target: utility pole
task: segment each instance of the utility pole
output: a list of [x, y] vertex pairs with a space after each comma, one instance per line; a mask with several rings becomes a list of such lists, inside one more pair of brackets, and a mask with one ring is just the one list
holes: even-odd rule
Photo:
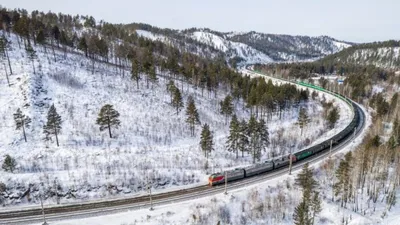
[[225, 180], [225, 189], [224, 194], [227, 195], [228, 194], [227, 191], [227, 181], [228, 181], [227, 177], [228, 179], [227, 175], [227, 171], [225, 171], [225, 178], [224, 176]]
[[54, 185], [56, 200], [57, 204], [60, 204], [60, 200], [58, 196], [58, 191], [57, 178], [55, 178], [54, 181]]
[[42, 197], [42, 195], [40, 195], [40, 200], [42, 212], [43, 220], [43, 225], [48, 225], [48, 222], [47, 224], [46, 219], [44, 209]]
[[292, 152], [290, 152], [289, 157], [289, 163], [290, 161], [289, 168], [289, 175], [291, 175], [292, 167]]
[[150, 211], [154, 210], [153, 206], [152, 197], [151, 186], [150, 188], [149, 178], [147, 178], [147, 184], [149, 191], [150, 205]]

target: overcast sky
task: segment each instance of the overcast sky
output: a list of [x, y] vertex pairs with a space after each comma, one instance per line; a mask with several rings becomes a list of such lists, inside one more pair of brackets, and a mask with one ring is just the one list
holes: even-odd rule
[[34, 10], [59, 12], [70, 14], [92, 15], [98, 20], [102, 19], [108, 22], [119, 23], [141, 22], [164, 28], [184, 29], [194, 27], [206, 27], [220, 31], [255, 31], [267, 33], [316, 36], [323, 35], [328, 35], [341, 40], [356, 42], [367, 42], [393, 39], [400, 40], [400, 0], [273, 0], [202, 0], [198, 1], [190, 0], [63, 0], [1, 0], [0, 4], [4, 7], [11, 8], [23, 8], [29, 11]]

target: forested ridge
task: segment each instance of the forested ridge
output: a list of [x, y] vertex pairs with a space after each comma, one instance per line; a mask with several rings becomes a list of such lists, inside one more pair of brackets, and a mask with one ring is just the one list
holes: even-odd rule
[[[205, 44], [190, 37], [196, 32], [204, 32], [215, 35], [227, 41], [246, 44], [250, 47], [263, 53], [275, 61], [288, 61], [307, 60], [328, 55], [339, 51], [349, 46], [353, 45], [353, 43], [343, 41], [339, 41], [333, 38], [326, 36], [311, 37], [307, 36], [296, 36], [280, 34], [266, 34], [253, 31], [249, 32], [235, 33], [237, 32], [221, 32], [205, 28], [191, 28], [182, 30], [178, 30], [166, 28], [159, 28], [148, 24], [138, 23], [132, 23], [123, 26], [131, 30], [144, 30], [156, 34], [171, 38], [169, 40], [184, 48], [191, 44], [198, 47], [203, 50], [206, 49], [211, 52], [218, 55], [224, 55], [222, 51], [209, 44]], [[238, 59], [239, 61], [244, 59]], [[196, 50], [192, 48], [191, 50]]]
[[364, 65], [364, 66], [371, 65], [385, 69], [398, 70], [400, 67], [400, 55], [399, 53], [400, 41], [394, 40], [389, 40], [389, 41], [366, 43], [354, 45], [341, 51], [318, 60], [320, 63], [327, 64], [341, 64]]

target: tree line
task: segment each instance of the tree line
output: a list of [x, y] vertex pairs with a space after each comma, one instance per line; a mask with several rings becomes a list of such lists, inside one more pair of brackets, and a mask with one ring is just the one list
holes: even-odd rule
[[[156, 82], [155, 76], [156, 72], [167, 72], [172, 76], [188, 81], [197, 87], [213, 92], [222, 85], [229, 84], [233, 77], [240, 77], [240, 74], [231, 69], [222, 57], [216, 60], [204, 58], [160, 41], [153, 41], [139, 36], [134, 32], [122, 26], [108, 23], [103, 21], [97, 22], [93, 17], [85, 16], [74, 16], [62, 14], [48, 13], [33, 11], [29, 14], [26, 10], [21, 9], [15, 10], [0, 8], [0, 29], [4, 31], [3, 34], [12, 32], [18, 35], [17, 39], [19, 46], [23, 45], [25, 49], [29, 49], [29, 45], [34, 46], [41, 45], [46, 53], [49, 47], [57, 61], [54, 48], [64, 50], [64, 58], [69, 49], [76, 49], [82, 51], [92, 62], [92, 70], [94, 74], [96, 61], [112, 62], [116, 67], [116, 71], [124, 76], [126, 68], [132, 67], [131, 77], [138, 83], [142, 73], [147, 74], [146, 80]], [[84, 32], [77, 33], [84, 28], [88, 28]], [[4, 34], [2, 38], [7, 38]]]
[[[376, 83], [386, 81], [390, 83], [395, 83], [400, 84], [400, 78], [395, 75], [394, 71], [389, 70], [370, 65], [365, 66], [343, 62], [337, 62], [329, 60], [329, 58], [325, 58], [315, 62], [301, 63], [273, 64], [267, 65], [256, 65], [255, 68], [259, 70], [291, 80], [301, 80], [307, 82], [314, 82], [310, 78], [316, 75], [329, 75], [333, 74], [340, 75], [345, 77], [343, 85], [344, 89], [348, 90], [348, 96], [354, 99], [371, 97], [372, 93], [372, 85]], [[320, 85], [324, 88], [329, 88], [327, 80], [320, 78]]]

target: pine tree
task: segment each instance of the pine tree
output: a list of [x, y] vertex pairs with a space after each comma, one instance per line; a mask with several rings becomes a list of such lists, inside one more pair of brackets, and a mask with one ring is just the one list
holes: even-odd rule
[[295, 208], [293, 216], [293, 220], [295, 225], [308, 225], [310, 224], [310, 220], [308, 216], [308, 210], [307, 212], [308, 207], [306, 205], [304, 201], [301, 201], [299, 205]]
[[25, 129], [25, 128], [29, 128], [31, 121], [31, 119], [27, 116], [21, 113], [23, 112], [18, 108], [15, 114], [13, 114], [16, 125], [16, 130], [20, 130], [22, 128], [23, 133], [25, 142], [27, 142], [26, 134]]
[[265, 149], [265, 148], [269, 146], [270, 142], [269, 139], [269, 135], [268, 128], [266, 124], [264, 119], [260, 119], [258, 125], [258, 130], [260, 133], [260, 146], [264, 151]]
[[58, 27], [59, 26], [54, 26], [52, 29], [51, 34], [52, 32], [52, 37], [53, 37], [55, 41], [56, 39], [57, 45], [58, 46], [59, 46], [60, 38], [61, 33]]
[[306, 109], [302, 107], [299, 112], [298, 120], [296, 124], [297, 125], [300, 127], [301, 131], [301, 137], [303, 133], [303, 130], [307, 125], [310, 121], [310, 119], [308, 117]]
[[256, 161], [256, 160], [260, 160], [261, 156], [261, 151], [262, 151], [260, 143], [261, 143], [261, 133], [259, 128], [260, 128], [258, 123], [254, 116], [252, 115], [249, 120], [247, 134], [250, 138], [250, 146], [253, 158], [253, 163], [257, 162]]
[[17, 164], [14, 158], [13, 159], [10, 155], [6, 155], [4, 161], [2, 165], [2, 169], [5, 171], [11, 171], [9, 172], [13, 173], [15, 169]]
[[396, 146], [400, 144], [400, 124], [398, 120], [398, 116], [396, 116], [394, 122], [393, 121], [392, 135], [394, 139], [395, 144]]
[[199, 115], [197, 110], [195, 104], [194, 100], [192, 96], [189, 96], [186, 110], [186, 115], [187, 117], [186, 122], [189, 124], [191, 132], [191, 135], [194, 136], [195, 126], [196, 124], [200, 124]]
[[228, 151], [237, 153], [236, 154], [236, 158], [238, 158], [238, 154], [240, 147], [240, 124], [238, 120], [236, 115], [234, 114], [232, 117], [230, 124], [230, 133], [226, 142], [226, 147]]
[[350, 187], [350, 178], [351, 166], [350, 168], [352, 157], [351, 152], [350, 152], [345, 155], [345, 159], [340, 161], [339, 166], [336, 171], [336, 175], [337, 181], [334, 185], [334, 188], [335, 196], [341, 195], [341, 207], [345, 206], [348, 200], [349, 191]]
[[45, 31], [44, 33], [43, 29], [40, 29], [36, 37], [36, 40], [38, 44], [42, 45], [45, 51], [46, 51], [46, 40]]
[[327, 117], [327, 120], [329, 128], [332, 129], [336, 126], [335, 125], [339, 119], [340, 116], [339, 111], [337, 107], [333, 107], [333, 108], [329, 113]]
[[181, 109], [181, 108], [185, 107], [184, 106], [180, 90], [178, 89], [180, 88], [174, 88], [172, 103], [173, 106], [176, 110], [176, 114], [178, 114]]
[[176, 88], [176, 87], [173, 80], [169, 80], [169, 81], [166, 86], [166, 88], [168, 92], [171, 96], [171, 104], [172, 102], [172, 97], [174, 92]]
[[398, 100], [399, 97], [397, 91], [392, 97], [390, 103], [390, 110], [392, 114], [393, 110], [395, 110], [397, 106]]
[[0, 58], [5, 57], [6, 41], [7, 40], [3, 37], [0, 37]]
[[208, 124], [204, 124], [202, 129], [201, 136], [200, 145], [201, 149], [204, 153], [206, 158], [208, 158], [208, 156], [214, 148], [213, 140], [213, 136], [211, 132]]
[[146, 49], [144, 53], [143, 62], [143, 69], [144, 71], [147, 75], [146, 80], [147, 88], [149, 88], [149, 81], [153, 82], [151, 83], [156, 83], [157, 81], [156, 71], [155, 69], [153, 53], [152, 53], [151, 49]]
[[[0, 37], [0, 61], [2, 61], [2, 59], [6, 57], [6, 49], [7, 39], [3, 38], [5, 37]], [[7, 69], [7, 68], [4, 62], [4, 68], [7, 81], [8, 85], [9, 87], [10, 85]], [[10, 68], [11, 70], [11, 67]]]
[[85, 53], [85, 56], [88, 57], [88, 47], [86, 39], [83, 35], [79, 40], [79, 42], [77, 48]]
[[32, 63], [33, 69], [34, 74], [35, 74], [35, 70], [34, 61], [37, 57], [36, 52], [32, 47], [30, 43], [28, 43], [28, 45], [26, 49], [26, 53], [27, 53], [29, 59], [30, 59]]
[[116, 128], [117, 128], [120, 126], [120, 122], [119, 118], [120, 114], [114, 109], [112, 105], [108, 104], [107, 104], [103, 106], [100, 111], [98, 117], [96, 121], [96, 124], [100, 126], [100, 131], [102, 131], [108, 129], [109, 133], [109, 137], [112, 138], [112, 134], [111, 129], [112, 126]]
[[[8, 53], [11, 47], [10, 43], [11, 43], [5, 36], [3, 32], [3, 36], [0, 37], [0, 53], [4, 55], [7, 59], [9, 67], [10, 72], [11, 76], [13, 74], [11, 65], [10, 60]], [[19, 40], [18, 37], [17, 40]], [[6, 73], [7, 75], [7, 70]]]
[[311, 210], [311, 224], [314, 224], [315, 219], [316, 215], [318, 215], [322, 210], [322, 202], [320, 198], [319, 192], [315, 191], [312, 198], [311, 203], [310, 212]]
[[316, 92], [315, 89], [312, 93], [312, 99], [315, 100], [318, 96], [317, 90]]
[[392, 150], [396, 148], [397, 144], [394, 136], [390, 136], [390, 137], [387, 143], [388, 148]]
[[239, 125], [239, 140], [238, 147], [239, 149], [242, 153], [242, 157], [244, 157], [244, 152], [248, 152], [249, 151], [248, 144], [249, 146], [248, 125], [245, 120], [242, 120]]
[[131, 78], [131, 79], [136, 81], [137, 87], [139, 90], [139, 81], [141, 77], [140, 76], [140, 70], [141, 72], [140, 65], [141, 67], [140, 63], [136, 57], [135, 56], [132, 60]]
[[296, 207], [294, 217], [295, 224], [299, 224], [310, 225], [314, 224], [314, 220], [316, 215], [320, 213], [321, 209], [321, 200], [319, 196], [319, 193], [315, 190], [318, 185], [317, 181], [313, 177], [313, 171], [309, 168], [309, 164], [307, 162], [303, 167], [302, 171], [298, 175], [296, 179], [296, 184], [302, 188], [303, 192], [302, 200], [300, 204]]
[[156, 73], [156, 69], [154, 64], [151, 64], [153, 65], [149, 68], [148, 75], [150, 81], [153, 85], [157, 83], [158, 79]]
[[[317, 182], [313, 177], [313, 173], [312, 169], [309, 168], [309, 164], [307, 162], [303, 167], [301, 172], [297, 175], [296, 182], [296, 184], [300, 186], [303, 190], [306, 189], [312, 190], [317, 186]], [[310, 202], [305, 202], [308, 203]]]
[[229, 95], [227, 95], [224, 99], [224, 100], [220, 102], [220, 113], [226, 116], [226, 120], [229, 119], [227, 118], [233, 114], [233, 110], [232, 97]]
[[60, 133], [61, 129], [61, 123], [62, 125], [61, 117], [57, 112], [55, 107], [53, 103], [48, 112], [46, 125], [44, 125], [43, 130], [44, 128], [44, 133], [46, 136], [46, 140], [49, 140], [49, 136], [51, 135], [55, 135], [56, 139], [57, 146], [59, 146], [58, 135]]
[[166, 86], [166, 89], [167, 91], [170, 95], [170, 101], [172, 105], [173, 103], [173, 101], [175, 90], [177, 87], [176, 87], [174, 82], [173, 80], [169, 80], [169, 81]]

